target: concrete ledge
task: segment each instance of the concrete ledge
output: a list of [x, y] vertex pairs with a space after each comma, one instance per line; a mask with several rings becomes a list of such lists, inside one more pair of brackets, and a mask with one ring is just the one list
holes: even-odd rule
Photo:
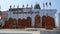
[[20, 31], [20, 29], [1, 29], [0, 32], [0, 34], [4, 34], [2, 33], [9, 34], [14, 34], [12, 33], [19, 34], [40, 34], [40, 31], [27, 31], [23, 30], [25, 31]]

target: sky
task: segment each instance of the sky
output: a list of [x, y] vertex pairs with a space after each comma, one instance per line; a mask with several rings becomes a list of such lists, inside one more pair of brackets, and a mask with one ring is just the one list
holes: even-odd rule
[[55, 9], [60, 10], [60, 6], [59, 8], [60, 4], [59, 3], [60, 1], [60, 0], [0, 0], [0, 5], [1, 9], [0, 10], [4, 11], [8, 10], [10, 5], [14, 6], [14, 4], [16, 8], [19, 4], [19, 7], [22, 7], [23, 3], [26, 8], [27, 3], [30, 7], [31, 3], [33, 6], [37, 3], [39, 3], [42, 10], [43, 8], [43, 3], [44, 3], [48, 2], [47, 3], [51, 2], [51, 6], [47, 5], [49, 6], [44, 8], [49, 9]]

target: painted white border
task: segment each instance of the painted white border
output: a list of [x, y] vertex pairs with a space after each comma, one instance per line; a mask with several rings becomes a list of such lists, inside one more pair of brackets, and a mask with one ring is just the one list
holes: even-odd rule
[[40, 31], [23, 31], [17, 30], [7, 29], [5, 30], [0, 30], [0, 33], [29, 33], [36, 34], [40, 34]]

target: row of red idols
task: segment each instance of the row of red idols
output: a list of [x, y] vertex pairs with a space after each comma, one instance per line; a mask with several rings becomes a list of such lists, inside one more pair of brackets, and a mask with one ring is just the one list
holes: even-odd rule
[[[28, 19], [23, 19], [25, 18], [21, 19], [19, 18], [18, 20], [10, 18], [8, 19], [10, 20], [6, 20], [5, 23], [5, 25], [1, 28], [29, 28], [30, 27], [31, 29], [32, 25], [31, 27], [32, 19], [29, 17], [26, 18]], [[40, 18], [39, 14], [38, 16], [37, 14], [35, 17], [35, 23], [34, 28], [40, 28], [41, 26], [40, 27], [41, 20], [42, 22], [42, 28], [51, 29], [55, 28], [55, 23], [54, 18], [53, 18], [49, 16], [42, 16], [42, 20]]]
[[22, 28], [31, 27], [31, 22], [32, 22], [30, 17], [27, 17], [27, 19], [23, 19], [25, 18], [21, 19], [19, 18], [18, 20], [10, 18], [8, 18], [10, 19], [5, 21], [5, 26], [4, 24], [3, 28]]
[[49, 16], [43, 16], [42, 19], [42, 28], [51, 29], [55, 28], [55, 22], [54, 18], [53, 18]]

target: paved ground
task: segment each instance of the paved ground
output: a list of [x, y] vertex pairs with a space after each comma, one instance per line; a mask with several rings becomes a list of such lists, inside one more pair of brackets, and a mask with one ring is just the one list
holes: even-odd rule
[[41, 34], [59, 34], [58, 31], [40, 31]]

